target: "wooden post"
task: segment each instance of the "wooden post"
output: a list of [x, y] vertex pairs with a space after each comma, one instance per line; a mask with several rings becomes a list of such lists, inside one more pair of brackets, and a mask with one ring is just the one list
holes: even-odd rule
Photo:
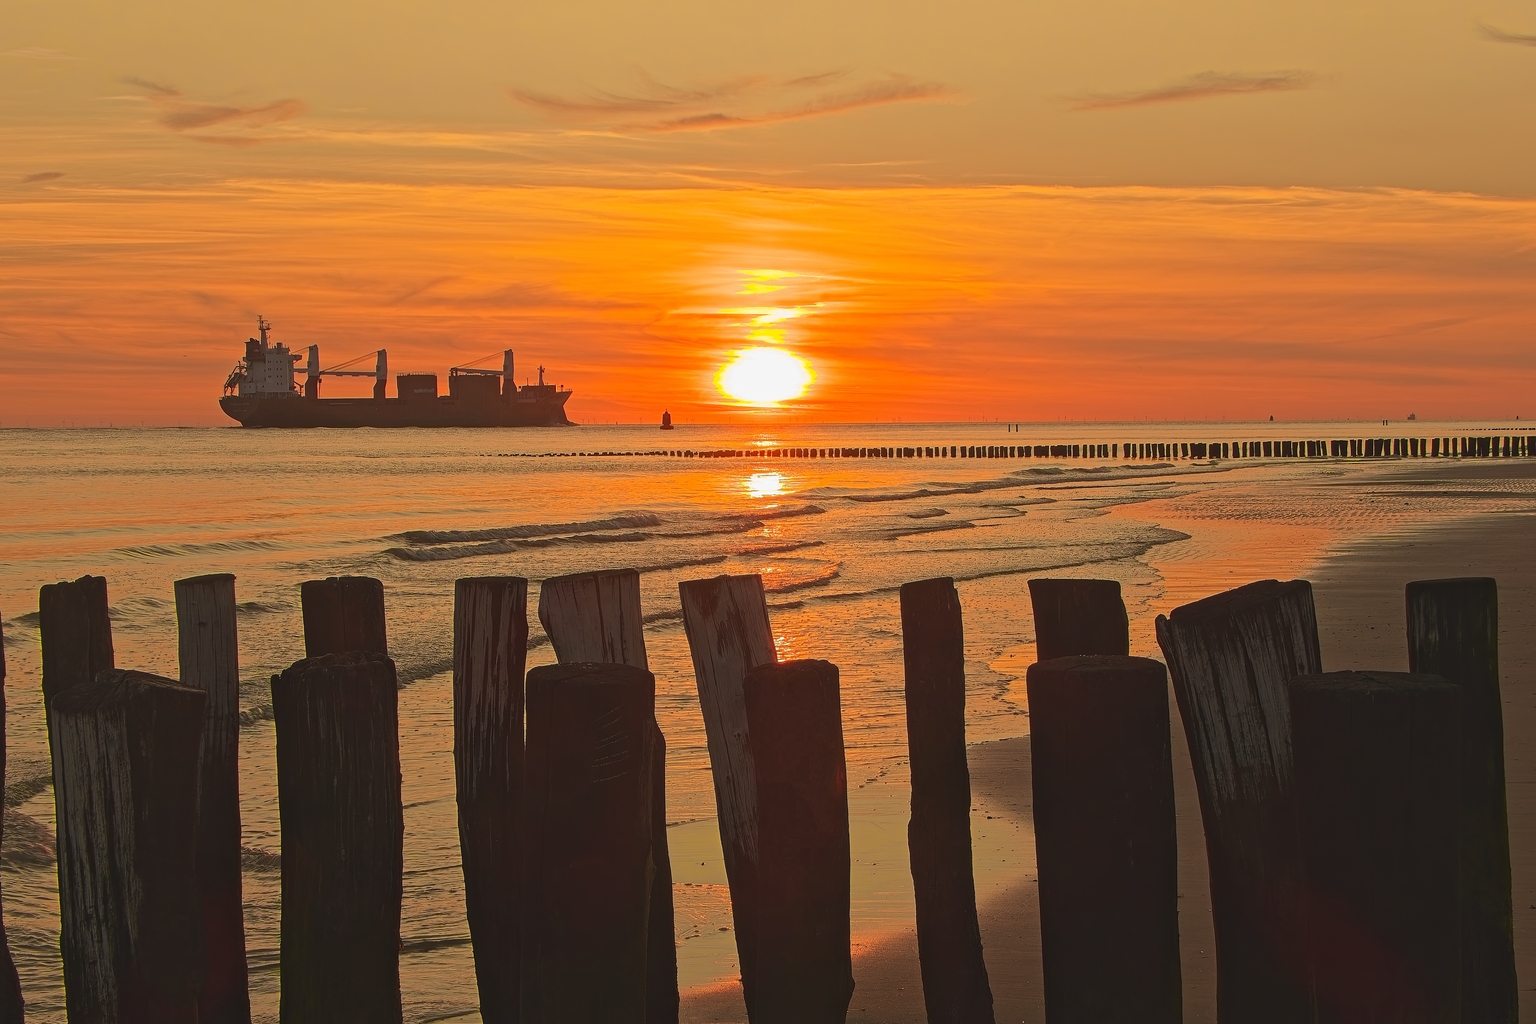
[[301, 586], [301, 601], [307, 659], [353, 651], [365, 651], [387, 654], [383, 585], [379, 580], [367, 577], [343, 576], [303, 582]]
[[402, 1021], [398, 963], [403, 859], [403, 818], [398, 737], [397, 678], [393, 660], [372, 651], [351, 651], [298, 661], [271, 682], [276, 735], [279, 807], [282, 842], [281, 991], [280, 1015], [284, 1024], [370, 1024]]
[[200, 889], [208, 973], [198, 1004], [198, 1024], [249, 1024], [250, 1012], [242, 900], [241, 837], [238, 766], [239, 676], [234, 575], [203, 576], [176, 581], [174, 588], [178, 626], [178, 648], [181, 682], [207, 693], [206, 715], [203, 727], [196, 872]]
[[593, 1024], [637, 1024], [647, 1018], [648, 911], [654, 872], [651, 858], [654, 677], [648, 671], [628, 665], [579, 663], [536, 668], [529, 672], [524, 818], [521, 1016], [527, 1022], [589, 1022]]
[[1124, 656], [1073, 656], [1038, 662], [1028, 669], [1032, 770], [1046, 1015], [1053, 1024], [1179, 1024], [1183, 1017], [1179, 951], [1177, 846], [1166, 673], [1158, 661]]
[[52, 700], [56, 806], [72, 842], [58, 848], [61, 885], [61, 934], [67, 1014], [71, 1021], [111, 1021], [126, 1024], [196, 1024], [205, 974], [202, 905], [196, 877], [200, 748], [207, 700], [205, 692], [155, 675], [114, 669], [101, 672], [95, 681], [66, 689]]
[[752, 972], [743, 971], [743, 989], [752, 1024], [843, 1024], [853, 991], [850, 937], [850, 859], [846, 776], [837, 667], [826, 661], [804, 660], [756, 667], [745, 676], [744, 691], [757, 795], [759, 856], [756, 867], [757, 926]]
[[[547, 578], [540, 588], [539, 617], [560, 663], [615, 663], [648, 669], [640, 594], [640, 573], [635, 569], [624, 569]], [[653, 812], [652, 854], [655, 872], [649, 917], [650, 929], [648, 964], [647, 1024], [677, 1024], [680, 1002], [677, 980], [676, 944], [671, 871], [666, 831], [666, 744], [653, 712], [652, 808]]]
[[1034, 615], [1038, 662], [1074, 655], [1129, 655], [1129, 630], [1127, 613], [1121, 596], [1120, 582], [1113, 580], [1073, 579], [1030, 579], [1028, 583]]
[[1460, 691], [1437, 676], [1379, 672], [1337, 672], [1297, 677], [1289, 683], [1300, 833], [1308, 880], [1307, 905], [1319, 1024], [1355, 1024], [1362, 1021], [1486, 1021], [1462, 1016], [1458, 850], [1460, 843]]
[[1156, 621], [1158, 640], [1168, 665], [1191, 754], [1205, 830], [1216, 936], [1218, 1019], [1226, 1024], [1310, 1024], [1313, 996], [1306, 958], [1307, 938], [1300, 908], [1303, 874], [1296, 834], [1287, 679], [1321, 671], [1321, 658], [1310, 583], [1269, 581], [1250, 584], [1179, 608]]
[[517, 1024], [519, 1019], [521, 806], [523, 763], [524, 680], [528, 632], [526, 579], [516, 577], [460, 578], [455, 585], [453, 694], [455, 770], [459, 834], [467, 916], [473, 947], [481, 1015], [486, 1024]]
[[1518, 988], [1516, 978], [1502, 714], [1498, 658], [1497, 582], [1489, 577], [1410, 582], [1406, 589], [1410, 672], [1437, 674], [1461, 689], [1461, 888], [1462, 1021], [1514, 1024], [1518, 1017]]
[[970, 823], [970, 785], [965, 738], [965, 684], [963, 622], [960, 602], [951, 577], [904, 584], [900, 592], [904, 656], [906, 717], [912, 791], [908, 840], [915, 899], [918, 948], [928, 1020], [950, 1024], [994, 1024], [993, 1001], [984, 960], [976, 908]]
[[[9, 945], [3, 918], [3, 909], [0, 909], [0, 1024], [24, 1024], [24, 1003], [17, 972]], [[4, 686], [6, 675], [3, 634], [0, 628], [0, 794], [5, 792], [6, 746], [6, 715]], [[0, 846], [3, 846], [3, 809], [0, 809]]]
[[750, 748], [743, 684], [748, 670], [777, 661], [761, 576], [721, 576], [679, 583], [684, 624], [692, 658], [711, 765], [723, 854], [731, 895], [731, 904], [743, 979], [752, 974], [756, 907], [753, 873], [757, 859], [757, 791]]

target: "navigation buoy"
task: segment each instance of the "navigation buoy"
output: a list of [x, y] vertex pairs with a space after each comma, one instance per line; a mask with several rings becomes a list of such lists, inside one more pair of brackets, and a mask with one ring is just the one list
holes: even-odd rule
[[664, 411], [661, 422], [660, 429], [663, 430], [670, 430], [674, 429], [669, 411]]

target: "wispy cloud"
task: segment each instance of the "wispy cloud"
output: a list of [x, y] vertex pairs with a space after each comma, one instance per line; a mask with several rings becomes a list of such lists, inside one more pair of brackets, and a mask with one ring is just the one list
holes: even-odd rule
[[1520, 34], [1506, 32], [1495, 27], [1484, 24], [1479, 24], [1478, 28], [1485, 39], [1495, 42], [1527, 46], [1536, 46], [1536, 35], [1530, 34]]
[[65, 61], [80, 60], [84, 58], [67, 54], [57, 49], [33, 46], [35, 47], [23, 47], [5, 51], [1, 55], [9, 57], [36, 60]]
[[20, 181], [25, 184], [39, 183], [49, 181], [56, 180], [65, 176], [65, 172], [53, 171], [45, 171], [26, 175]]
[[514, 99], [551, 119], [626, 132], [665, 133], [745, 128], [834, 115], [869, 107], [946, 98], [955, 94], [947, 85], [896, 74], [835, 88], [827, 88], [850, 77], [846, 71], [830, 71], [788, 79], [778, 79], [767, 76], [743, 76], [704, 87], [677, 88], [644, 76], [640, 87], [629, 92], [598, 91], [577, 97], [561, 97], [519, 89], [509, 90]]
[[1310, 88], [1316, 78], [1314, 73], [1304, 70], [1282, 70], [1267, 72], [1201, 72], [1171, 83], [1153, 88], [1113, 93], [1088, 93], [1066, 98], [1073, 111], [1105, 110], [1231, 95], [1300, 90]]
[[[277, 123], [295, 119], [308, 112], [308, 105], [301, 100], [290, 98], [254, 106], [242, 106], [202, 103], [189, 100], [175, 87], [136, 77], [128, 77], [123, 81], [140, 89], [158, 111], [157, 122], [177, 133], [197, 133], [187, 135], [199, 141], [231, 146], [247, 146], [266, 141], [270, 137], [251, 133]], [[223, 129], [209, 133], [208, 129]]]

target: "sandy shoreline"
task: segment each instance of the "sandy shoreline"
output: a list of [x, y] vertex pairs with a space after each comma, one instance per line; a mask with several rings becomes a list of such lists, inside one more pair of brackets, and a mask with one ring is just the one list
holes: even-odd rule
[[[1452, 521], [1404, 529], [1348, 543], [1294, 574], [1314, 583], [1325, 668], [1406, 670], [1403, 587], [1410, 580], [1462, 576], [1492, 576], [1499, 580], [1502, 679], [1518, 969], [1522, 992], [1521, 1020], [1536, 1022], [1536, 851], [1536, 633], [1527, 625], [1536, 618], [1536, 513], [1486, 513]], [[970, 755], [974, 801], [973, 830], [1001, 826], [1004, 819], [1019, 832], [1019, 858], [1028, 868], [1002, 893], [980, 900], [981, 927], [998, 1022], [1039, 1021], [1044, 1017], [1039, 954], [1038, 902], [1034, 871], [1028, 736], [972, 745]], [[1180, 851], [1180, 922], [1186, 1022], [1204, 1024], [1215, 1021], [1215, 973], [1203, 834], [1182, 727], [1173, 730]], [[897, 1022], [925, 1021], [914, 934], [908, 931], [856, 949], [854, 972], [857, 986], [848, 1019]], [[745, 1021], [738, 985], [684, 994], [684, 1022]], [[1536, 467], [1508, 465], [1454, 467], [1457, 478], [1531, 477]], [[1426, 473], [1404, 477], [1418, 488], [1433, 484]]]

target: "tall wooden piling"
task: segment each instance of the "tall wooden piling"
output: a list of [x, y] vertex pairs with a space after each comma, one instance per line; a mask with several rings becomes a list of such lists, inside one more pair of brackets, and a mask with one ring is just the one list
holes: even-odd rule
[[1205, 830], [1216, 936], [1218, 1019], [1225, 1024], [1310, 1024], [1313, 993], [1306, 954], [1307, 938], [1300, 907], [1303, 873], [1296, 833], [1287, 679], [1321, 671], [1321, 658], [1310, 583], [1269, 581], [1250, 584], [1179, 608], [1156, 621], [1159, 643], [1167, 662], [1191, 754]]
[[[24, 1024], [24, 1003], [17, 972], [9, 945], [3, 917], [3, 900], [0, 900], [0, 1024]], [[6, 705], [4, 688], [6, 676], [6, 667], [3, 637], [3, 629], [0, 629], [0, 794], [4, 794], [6, 778]], [[3, 807], [0, 807], [0, 846], [3, 846]]]
[[1178, 863], [1166, 673], [1158, 661], [1123, 656], [1073, 656], [1038, 662], [1028, 669], [1032, 770], [1046, 1015], [1053, 1024], [1178, 1024], [1183, 1019], [1178, 924]]
[[1086, 579], [1030, 579], [1028, 583], [1034, 615], [1038, 662], [1074, 655], [1129, 655], [1129, 626], [1119, 581]]
[[521, 812], [524, 742], [524, 681], [528, 632], [526, 579], [518, 577], [459, 578], [455, 585], [453, 670], [454, 752], [458, 823], [467, 916], [473, 947], [481, 1016], [487, 1024], [517, 1024], [519, 1017]]
[[365, 651], [387, 654], [383, 583], [374, 578], [345, 576], [306, 581], [301, 586], [301, 601], [307, 659], [353, 651]]
[[1462, 1016], [1459, 910], [1460, 697], [1459, 689], [1436, 676], [1378, 672], [1340, 672], [1298, 677], [1290, 682], [1298, 818], [1308, 886], [1306, 903], [1319, 1024], [1356, 1024], [1363, 1021], [1435, 1021], [1490, 1020]]
[[201, 690], [147, 673], [105, 670], [92, 682], [68, 688], [52, 700], [58, 817], [72, 841], [59, 847], [61, 937], [67, 1014], [71, 1021], [116, 1021], [125, 1024], [196, 1024], [205, 974], [202, 904], [196, 877], [200, 746], [208, 696]]
[[984, 960], [976, 908], [970, 823], [970, 785], [965, 738], [965, 683], [963, 623], [960, 601], [951, 577], [904, 584], [900, 592], [904, 657], [906, 719], [912, 791], [908, 841], [916, 907], [916, 924], [924, 1000], [929, 1022], [946, 1024], [993, 1024], [993, 1001]]
[[[540, 592], [539, 617], [561, 663], [617, 663], [648, 669], [640, 594], [640, 573], [635, 569], [623, 569], [563, 576], [544, 580]], [[647, 1024], [677, 1024], [680, 1001], [677, 981], [676, 944], [671, 871], [666, 829], [666, 744], [653, 712], [652, 810], [653, 814], [652, 854], [655, 870], [649, 917], [650, 935], [648, 965]]]
[[300, 660], [272, 680], [282, 847], [281, 988], [280, 1014], [284, 1024], [378, 1024], [403, 1020], [398, 967], [403, 860], [403, 817], [398, 735], [397, 679], [394, 662], [372, 651], [353, 651]]
[[758, 809], [757, 914], [752, 973], [743, 970], [743, 990], [752, 1024], [843, 1024], [853, 991], [850, 937], [850, 860], [846, 775], [837, 666], [824, 661], [804, 660], [756, 667], [747, 673], [744, 688]]
[[530, 1022], [590, 1022], [594, 1024], [636, 1024], [647, 1019], [648, 910], [654, 871], [651, 858], [654, 677], [647, 671], [629, 665], [577, 663], [536, 668], [528, 673], [528, 721], [525, 775], [521, 1018]]
[[1462, 1020], [1512, 1024], [1518, 1019], [1518, 987], [1516, 978], [1502, 714], [1498, 656], [1497, 582], [1487, 577], [1410, 582], [1406, 589], [1410, 672], [1437, 674], [1461, 689], [1461, 887]]
[[679, 583], [682, 609], [705, 729], [740, 962], [744, 979], [752, 973], [756, 927], [755, 865], [758, 857], [757, 787], [754, 774], [743, 685], [748, 670], [777, 661], [761, 576], [721, 576]]
[[208, 974], [198, 1002], [198, 1024], [249, 1024], [250, 1015], [242, 897], [241, 836], [238, 766], [239, 694], [240, 685], [234, 575], [221, 574], [182, 579], [174, 584], [178, 629], [179, 669], [182, 683], [207, 693], [202, 743], [196, 874], [201, 896]]

